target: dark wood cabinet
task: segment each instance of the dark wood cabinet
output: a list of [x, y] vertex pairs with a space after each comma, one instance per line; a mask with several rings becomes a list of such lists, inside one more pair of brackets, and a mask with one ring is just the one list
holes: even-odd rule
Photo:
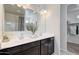
[[51, 55], [54, 51], [54, 37], [50, 37], [52, 38], [48, 38], [41, 40], [29, 43], [17, 46], [5, 49], [0, 50], [0, 55]]
[[18, 55], [40, 55], [40, 46], [36, 46], [36, 47], [31, 48], [27, 50], [22, 51], [18, 53], [15, 54]]
[[46, 38], [48, 39], [41, 40], [41, 54], [44, 55], [51, 55], [54, 51], [54, 38]]
[[49, 43], [48, 46], [48, 53], [50, 56], [53, 52], [54, 54], [54, 38], [51, 38]]
[[41, 55], [48, 55], [48, 48], [47, 44], [43, 44], [45, 45], [41, 45]]

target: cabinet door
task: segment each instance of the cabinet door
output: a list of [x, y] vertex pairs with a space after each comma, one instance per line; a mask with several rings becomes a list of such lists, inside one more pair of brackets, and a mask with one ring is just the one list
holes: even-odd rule
[[47, 55], [48, 53], [48, 44], [46, 43], [42, 45], [41, 46], [41, 55]]
[[17, 53], [17, 55], [40, 55], [40, 46], [35, 46], [37, 47], [33, 47], [27, 50]]
[[51, 38], [48, 45], [48, 54], [50, 55], [54, 53], [54, 38]]
[[54, 38], [47, 38], [43, 40], [41, 40], [41, 54], [44, 55], [49, 55], [53, 53], [54, 51]]

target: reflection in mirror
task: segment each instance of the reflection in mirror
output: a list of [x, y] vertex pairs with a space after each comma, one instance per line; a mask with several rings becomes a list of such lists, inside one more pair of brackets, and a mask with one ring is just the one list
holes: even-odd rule
[[23, 8], [19, 8], [17, 5], [5, 4], [4, 7], [5, 12], [5, 16], [4, 25], [5, 23], [4, 30], [7, 31], [24, 31], [24, 16], [25, 10]]
[[4, 25], [4, 30], [9, 32], [10, 31], [25, 31], [26, 30], [32, 32], [33, 35], [37, 30], [38, 28], [38, 22], [39, 24], [38, 20], [39, 22], [40, 17], [39, 13], [34, 10], [30, 9], [29, 8], [25, 9], [21, 7], [19, 7], [15, 4], [13, 5], [9, 4], [5, 4], [4, 6], [5, 12], [5, 18], [4, 23], [5, 27]]
[[35, 34], [36, 30], [37, 31], [39, 23], [39, 14], [31, 9], [26, 9], [25, 12], [25, 29], [32, 32], [32, 34]]

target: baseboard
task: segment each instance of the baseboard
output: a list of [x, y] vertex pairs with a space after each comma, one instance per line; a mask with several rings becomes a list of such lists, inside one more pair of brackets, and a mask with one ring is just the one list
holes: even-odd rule
[[60, 52], [54, 52], [53, 55], [60, 55]]

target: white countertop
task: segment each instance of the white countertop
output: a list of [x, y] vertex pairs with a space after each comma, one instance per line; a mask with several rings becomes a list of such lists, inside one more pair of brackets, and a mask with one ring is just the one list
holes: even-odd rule
[[25, 37], [22, 39], [16, 39], [18, 38], [14, 39], [10, 39], [10, 41], [8, 42], [2, 42], [1, 45], [0, 49], [3, 49], [12, 47], [24, 44], [29, 43], [35, 41], [44, 39], [50, 37], [54, 37], [54, 32], [53, 34], [47, 33], [46, 34], [42, 34], [42, 35], [37, 37], [37, 38]]

